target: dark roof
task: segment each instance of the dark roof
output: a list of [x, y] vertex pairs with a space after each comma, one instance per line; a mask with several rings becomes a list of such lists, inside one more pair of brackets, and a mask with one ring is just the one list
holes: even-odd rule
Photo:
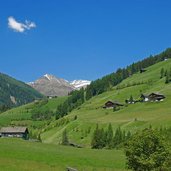
[[2, 127], [0, 131], [0, 133], [25, 133], [25, 132], [27, 129], [27, 127]]
[[114, 105], [123, 106], [123, 104], [122, 104], [117, 101], [112, 101], [110, 100], [108, 101], [104, 104], [111, 103]]
[[151, 95], [160, 96], [165, 96], [162, 94], [156, 93], [153, 93], [149, 94], [149, 97]]

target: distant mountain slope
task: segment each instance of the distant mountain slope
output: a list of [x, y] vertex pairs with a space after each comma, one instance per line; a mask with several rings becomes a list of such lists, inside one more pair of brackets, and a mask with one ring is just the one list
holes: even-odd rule
[[38, 91], [46, 96], [65, 96], [69, 93], [74, 90], [78, 90], [82, 88], [82, 87], [84, 88], [91, 83], [89, 82], [91, 81], [83, 80], [75, 80], [71, 82], [68, 81], [64, 79], [60, 78], [57, 77], [49, 74], [45, 74], [45, 75], [38, 79], [34, 82], [27, 83], [31, 86]]
[[11, 107], [13, 106], [17, 106], [22, 105], [33, 101], [36, 99], [41, 98], [44, 96], [42, 95], [31, 87], [26, 84], [11, 77], [5, 74], [1, 73], [0, 74], [0, 105], [6, 105]]
[[28, 83], [28, 84], [38, 91], [46, 96], [65, 96], [73, 90], [74, 90], [74, 87], [67, 81], [63, 79], [55, 77], [55, 76], [47, 74], [46, 74], [34, 82]]

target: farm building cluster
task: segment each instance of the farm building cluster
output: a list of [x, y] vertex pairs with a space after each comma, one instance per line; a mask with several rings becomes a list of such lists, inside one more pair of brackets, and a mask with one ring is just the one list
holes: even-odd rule
[[[166, 98], [163, 94], [155, 93], [150, 93], [149, 95], [141, 94], [140, 98], [138, 100], [134, 100], [132, 96], [131, 95], [130, 99], [126, 99], [125, 102], [127, 104], [133, 104], [139, 102], [157, 102], [162, 101]], [[103, 107], [104, 109], [108, 109], [113, 108], [114, 110], [118, 110], [119, 109], [123, 106], [125, 105], [116, 101], [110, 101], [110, 100], [106, 102]]]

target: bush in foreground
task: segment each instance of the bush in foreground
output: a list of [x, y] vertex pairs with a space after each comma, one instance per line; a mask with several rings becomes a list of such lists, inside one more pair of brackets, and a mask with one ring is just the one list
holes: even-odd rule
[[166, 143], [163, 138], [159, 135], [158, 131], [152, 130], [154, 129], [149, 128], [144, 130], [137, 133], [133, 136], [131, 138], [125, 145], [125, 152], [127, 161], [127, 165], [129, 169], [131, 169], [135, 171], [142, 171], [161, 170], [159, 171], [167, 170], [170, 156], [169, 150], [168, 149]]

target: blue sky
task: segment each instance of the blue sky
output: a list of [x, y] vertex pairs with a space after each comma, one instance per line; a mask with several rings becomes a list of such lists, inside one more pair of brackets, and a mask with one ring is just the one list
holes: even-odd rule
[[114, 71], [118, 68], [126, 66], [152, 54], [156, 54], [171, 46], [171, 0], [92, 0], [44, 0], [40, 1], [30, 0], [0, 0], [0, 71], [18, 79], [26, 82], [35, 80], [46, 73], [53, 74], [68, 80], [83, 79], [94, 80]]

